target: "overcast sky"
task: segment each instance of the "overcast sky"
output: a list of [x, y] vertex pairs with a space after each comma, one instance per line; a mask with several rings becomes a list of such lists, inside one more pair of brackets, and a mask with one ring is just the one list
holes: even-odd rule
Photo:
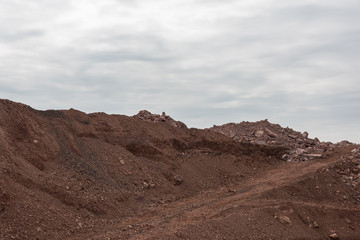
[[143, 108], [155, 113], [165, 112], [177, 120], [183, 121], [190, 127], [204, 128], [229, 122], [254, 121], [263, 119], [302, 131], [308, 131], [311, 137], [318, 137], [322, 140], [336, 142], [345, 139], [360, 143], [360, 0], [354, 0], [183, 0], [148, 0], [144, 1], [128, 0], [0, 0], [0, 97], [24, 103], [38, 109], [63, 109], [74, 108], [87, 112], [103, 112], [133, 115]]

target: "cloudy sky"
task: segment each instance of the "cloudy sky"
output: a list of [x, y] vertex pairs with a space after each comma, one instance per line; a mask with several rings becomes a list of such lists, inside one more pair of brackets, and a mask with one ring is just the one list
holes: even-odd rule
[[308, 131], [311, 137], [318, 137], [322, 140], [336, 142], [345, 139], [360, 143], [360, 0], [305, 0], [301, 1], [285, 0], [131, 0], [0, 0], [0, 97], [24, 103], [38, 109], [63, 109], [74, 108], [87, 112], [103, 112], [133, 115], [143, 108], [155, 113], [164, 112], [176, 119], [184, 122], [190, 127], [204, 128], [229, 122], [254, 121], [264, 119], [302, 131]]

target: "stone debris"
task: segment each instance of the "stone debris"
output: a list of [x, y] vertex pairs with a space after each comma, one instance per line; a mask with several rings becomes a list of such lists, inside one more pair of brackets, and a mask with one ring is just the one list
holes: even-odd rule
[[344, 158], [340, 165], [337, 166], [336, 173], [340, 175], [342, 180], [347, 186], [356, 187], [360, 186], [360, 148], [354, 148], [351, 152], [351, 154], [347, 156], [344, 156]]
[[280, 222], [285, 225], [290, 226], [292, 225], [292, 223], [289, 217], [287, 216], [280, 216], [279, 219]]
[[345, 140], [343, 141], [342, 141], [336, 144], [336, 145], [341, 147], [345, 147], [353, 145], [354, 144], [346, 140]]
[[144, 188], [149, 188], [151, 186], [146, 182], [144, 180], [143, 184]]
[[297, 155], [301, 155], [306, 151], [304, 149], [298, 148], [295, 150], [295, 154]]
[[153, 114], [150, 112], [146, 110], [142, 110], [137, 114], [133, 116], [133, 117], [146, 121], [158, 123], [164, 122], [168, 123], [173, 126], [179, 128], [187, 128], [187, 127], [183, 122], [177, 121], [176, 121], [169, 116], [164, 113], [163, 111], [161, 115], [157, 114]]
[[[335, 144], [328, 142], [320, 142], [318, 138], [313, 139], [309, 138], [308, 132], [298, 132], [288, 127], [284, 128], [277, 124], [271, 124], [267, 119], [262, 121], [252, 122], [230, 123], [220, 126], [213, 126], [210, 130], [224, 134], [232, 138], [236, 141], [264, 145], [271, 145], [284, 146], [289, 149], [287, 153], [282, 156], [283, 160], [289, 162], [295, 162], [311, 160], [321, 158], [326, 151], [332, 151], [335, 146]], [[341, 145], [348, 144], [348, 142], [342, 142]]]
[[302, 133], [303, 138], [308, 138], [308, 134], [309, 136], [308, 131], [307, 133], [306, 131]]
[[360, 158], [360, 148], [356, 148], [352, 150], [351, 153], [353, 158]]
[[265, 132], [269, 135], [268, 136], [275, 138], [279, 136], [278, 135], [267, 128], [266, 127], [264, 128]]
[[308, 226], [311, 228], [318, 228], [321, 226], [315, 221], [311, 221]]
[[330, 239], [335, 240], [339, 240], [339, 238], [337, 234], [337, 233], [334, 232], [330, 234], [329, 237]]
[[[308, 226], [308, 227], [313, 228], [318, 228], [320, 227], [319, 223], [312, 218], [308, 216], [304, 215], [303, 215], [299, 213], [300, 214], [298, 214], [302, 222]], [[318, 188], [318, 187], [319, 186], [315, 187]]]
[[180, 185], [183, 181], [183, 177], [181, 175], [177, 175], [173, 177], [174, 181], [175, 181], [175, 185]]

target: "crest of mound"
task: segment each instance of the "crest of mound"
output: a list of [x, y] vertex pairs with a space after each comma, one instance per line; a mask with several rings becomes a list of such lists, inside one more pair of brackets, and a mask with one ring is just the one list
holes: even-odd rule
[[142, 110], [137, 114], [133, 116], [133, 117], [146, 121], [158, 123], [164, 122], [169, 124], [175, 127], [180, 128], [187, 128], [187, 127], [183, 122], [177, 121], [173, 119], [169, 116], [164, 113], [163, 111], [161, 115], [157, 114], [153, 114], [150, 112], [146, 110]]
[[327, 142], [322, 142], [317, 138], [314, 139], [310, 138], [308, 132], [304, 132], [302, 133], [294, 130], [288, 127], [284, 128], [278, 124], [273, 124], [266, 119], [255, 122], [244, 121], [239, 123], [230, 123], [219, 126], [214, 125], [210, 130], [221, 133], [230, 137], [236, 141], [264, 145], [270, 145], [285, 146], [289, 149], [287, 153], [283, 155], [283, 159], [290, 162], [299, 161], [304, 161], [322, 157], [323, 153], [327, 151], [332, 151], [334, 144]]

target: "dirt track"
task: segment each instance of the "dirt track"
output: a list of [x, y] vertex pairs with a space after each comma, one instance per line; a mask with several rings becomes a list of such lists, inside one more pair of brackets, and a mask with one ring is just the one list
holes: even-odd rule
[[[206, 224], [213, 220], [220, 221], [234, 215], [242, 215], [241, 218], [246, 218], [250, 215], [252, 211], [264, 211], [268, 210], [276, 212], [283, 206], [288, 206], [289, 204], [295, 208], [304, 207], [321, 209], [335, 211], [353, 212], [360, 215], [360, 210], [358, 205], [347, 207], [342, 204], [328, 203], [318, 203], [310, 201], [290, 201], [287, 199], [263, 199], [263, 194], [272, 190], [291, 185], [310, 178], [319, 171], [335, 163], [334, 158], [330, 158], [315, 163], [309, 162], [288, 164], [284, 164], [276, 168], [254, 177], [244, 182], [237, 186], [228, 187], [202, 193], [192, 198], [155, 208], [145, 210], [143, 216], [138, 216], [125, 219], [108, 226], [104, 229], [97, 229], [92, 233], [88, 233], [71, 239], [106, 239], [106, 237], [113, 239], [122, 239], [125, 237], [129, 239], [188, 239], [228, 239], [221, 234], [213, 235], [208, 233], [203, 235], [201, 232], [187, 232], [186, 226], [196, 226], [199, 224]], [[315, 237], [321, 239], [321, 233], [326, 239], [326, 234], [332, 230], [331, 228], [325, 229], [316, 237], [306, 233], [308, 225], [300, 230], [296, 229], [292, 236], [287, 233], [267, 233], [264, 223], [259, 219], [252, 219], [259, 221], [252, 226], [254, 228], [262, 228], [261, 232], [266, 233], [262, 236], [258, 236], [259, 232], [249, 233], [249, 229], [245, 230], [243, 235], [236, 239], [245, 239], [249, 238], [258, 239], [262, 238], [267, 239], [275, 239], [279, 238], [288, 239], [295, 239], [302, 238], [307, 239]], [[232, 223], [230, 227], [235, 228], [239, 225]], [[247, 219], [250, 224], [251, 217]], [[131, 233], [124, 234], [127, 230]], [[292, 232], [289, 226], [288, 232]], [[181, 230], [184, 226], [186, 230]], [[351, 238], [350, 236], [345, 239]]]
[[360, 192], [358, 182], [360, 160], [352, 155], [351, 151], [358, 146], [350, 145], [336, 148], [323, 154], [321, 159], [297, 163], [286, 163], [280, 158], [287, 149], [280, 146], [269, 146], [239, 143], [224, 135], [207, 130], [189, 129], [177, 122], [150, 122], [119, 115], [107, 115], [103, 113], [87, 114], [74, 110], [62, 111], [38, 111], [24, 105], [2, 100], [0, 104], [0, 175], [0, 239], [198, 239], [327, 239], [335, 232], [340, 239], [360, 239]]

